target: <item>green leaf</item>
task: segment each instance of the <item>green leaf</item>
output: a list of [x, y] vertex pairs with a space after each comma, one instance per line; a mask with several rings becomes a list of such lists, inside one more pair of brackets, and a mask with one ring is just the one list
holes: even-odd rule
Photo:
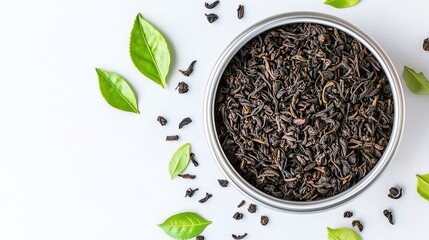
[[424, 174], [426, 175], [416, 175], [417, 179], [417, 191], [420, 195], [422, 197], [426, 200], [429, 201], [429, 174]]
[[207, 221], [197, 214], [192, 212], [185, 212], [177, 214], [170, 217], [161, 224], [158, 225], [166, 234], [175, 239], [189, 239], [195, 237], [201, 233], [208, 225], [212, 223], [211, 221]]
[[324, 3], [333, 7], [338, 8], [346, 8], [351, 7], [355, 5], [361, 1], [359, 0], [326, 0]]
[[115, 73], [96, 68], [97, 73], [99, 82], [99, 87], [103, 97], [110, 105], [118, 109], [129, 112], [140, 113], [138, 109], [137, 102], [135, 95], [133, 91], [127, 82], [124, 78]]
[[166, 78], [169, 71], [170, 63], [170, 54], [167, 43], [163, 35], [152, 25], [144, 19], [140, 13], [136, 17], [131, 34], [129, 50], [132, 61], [138, 70], [147, 77], [164, 88], [166, 87]]
[[406, 83], [408, 87], [413, 93], [421, 95], [425, 95], [429, 94], [429, 83], [423, 73], [417, 73], [412, 69], [406, 66], [404, 66], [404, 78]]
[[342, 228], [334, 229], [327, 227], [328, 236], [328, 240], [362, 240], [361, 236], [353, 230], [348, 228]]
[[171, 179], [184, 171], [188, 165], [190, 160], [190, 144], [186, 143], [176, 150], [169, 163], [169, 171]]

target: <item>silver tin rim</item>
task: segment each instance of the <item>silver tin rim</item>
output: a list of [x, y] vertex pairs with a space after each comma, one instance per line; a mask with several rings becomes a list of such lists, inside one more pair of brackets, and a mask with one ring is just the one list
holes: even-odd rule
[[[239, 191], [257, 203], [272, 209], [296, 213], [314, 213], [327, 210], [342, 205], [358, 196], [370, 187], [381, 175], [393, 157], [398, 147], [403, 130], [404, 122], [405, 104], [400, 79], [390, 59], [381, 47], [369, 36], [353, 25], [335, 16], [313, 12], [292, 12], [274, 16], [255, 24], [237, 36], [225, 49], [215, 64], [211, 73], [209, 79], [206, 89], [204, 103], [204, 125], [207, 142], [219, 168]], [[255, 188], [240, 176], [231, 165], [224, 153], [219, 142], [216, 131], [214, 115], [214, 101], [218, 84], [221, 77], [227, 65], [238, 50], [242, 48], [245, 44], [256, 36], [270, 29], [283, 25], [306, 22], [321, 24], [337, 28], [352, 36], [366, 46], [373, 54], [382, 66], [388, 78], [392, 90], [394, 102], [394, 121], [392, 133], [388, 144], [383, 155], [377, 164], [368, 175], [351, 188], [341, 193], [329, 198], [310, 202], [301, 202], [284, 200], [273, 197]]]

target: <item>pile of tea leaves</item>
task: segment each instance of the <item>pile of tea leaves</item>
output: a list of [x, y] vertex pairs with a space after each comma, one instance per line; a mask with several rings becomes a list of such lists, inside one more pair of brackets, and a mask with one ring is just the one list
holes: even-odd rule
[[215, 109], [217, 133], [223, 149], [229, 160], [238, 172], [251, 184], [264, 192], [277, 198], [298, 201], [311, 201], [326, 198], [337, 194], [353, 186], [369, 173], [379, 160], [388, 143], [392, 129], [394, 108], [392, 94], [386, 75], [378, 61], [365, 46], [351, 36], [335, 28], [309, 23], [297, 23], [283, 26], [270, 30], [252, 39], [235, 55], [226, 68], [220, 81], [216, 95]]

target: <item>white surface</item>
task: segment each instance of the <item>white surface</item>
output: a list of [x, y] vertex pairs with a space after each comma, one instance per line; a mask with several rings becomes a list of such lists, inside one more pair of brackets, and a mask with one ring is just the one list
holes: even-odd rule
[[[183, 211], [195, 211], [213, 222], [204, 232], [207, 240], [231, 239], [231, 234], [249, 232], [248, 240], [275, 239], [326, 239], [326, 227], [351, 227], [351, 220], [341, 218], [344, 210], [352, 210], [365, 226], [362, 235], [364, 239], [427, 239], [427, 224], [423, 216], [429, 212], [429, 203], [420, 198], [415, 191], [415, 173], [429, 173], [429, 160], [427, 153], [429, 142], [428, 108], [429, 96], [418, 96], [411, 94], [404, 84], [406, 101], [406, 124], [402, 142], [396, 156], [381, 179], [369, 190], [352, 202], [335, 210], [311, 215], [299, 215], [277, 212], [259, 207], [257, 214], [245, 213], [244, 220], [236, 221], [231, 218], [243, 196], [232, 187], [221, 189], [216, 180], [223, 177], [211, 156], [203, 134], [202, 115], [203, 94], [209, 73], [215, 61], [227, 44], [246, 27], [274, 14], [298, 10], [318, 11], [339, 16], [353, 23], [371, 35], [388, 53], [401, 75], [403, 66], [407, 65], [429, 76], [429, 53], [422, 50], [422, 42], [429, 34], [427, 27], [429, 2], [424, 0], [404, 1], [378, 0], [364, 0], [356, 7], [340, 10], [324, 5], [322, 0], [263, 0], [222, 1], [216, 9], [210, 11], [203, 8], [203, 1], [131, 0], [68, 0], [8, 1], [2, 0], [0, 11], [0, 107], [0, 240], [70, 240], [169, 239], [156, 225], [172, 214]], [[160, 29], [170, 41], [174, 50], [175, 59], [167, 90], [163, 90], [140, 74], [131, 63], [128, 52], [129, 35], [135, 16], [139, 12]], [[95, 66], [117, 72], [127, 78], [137, 92], [141, 115], [122, 112], [108, 106], [99, 93]], [[169, 179], [167, 167], [169, 159], [176, 148], [189, 140], [201, 166], [197, 168], [190, 166], [186, 172], [198, 174], [197, 180]], [[396, 201], [386, 197], [389, 187], [397, 184], [405, 187], [404, 197]], [[176, 71], [185, 67], [194, 59], [198, 60], [193, 74], [187, 79]], [[188, 94], [180, 95], [173, 89], [179, 81], [187, 81], [191, 87]], [[393, 209], [396, 223], [393, 227], [389, 224], [381, 212], [386, 208]], [[182, 118], [190, 116], [195, 122], [179, 131], [176, 127]], [[216, 12], [221, 17], [213, 24], [208, 24], [203, 13]], [[245, 4], [245, 19], [236, 20], [236, 9], [239, 3]], [[201, 188], [192, 199], [182, 197], [187, 187]], [[178, 142], [164, 142], [165, 135], [178, 133], [182, 139]], [[270, 224], [264, 228], [258, 223], [261, 213], [270, 216]], [[197, 202], [206, 191], [214, 194], [213, 198], [203, 205]], [[157, 115], [164, 115], [170, 122], [162, 128], [156, 121]]]

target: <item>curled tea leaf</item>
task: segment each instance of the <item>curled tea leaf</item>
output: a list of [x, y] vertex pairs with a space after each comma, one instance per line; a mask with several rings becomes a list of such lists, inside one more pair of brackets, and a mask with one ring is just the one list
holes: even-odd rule
[[245, 239], [244, 238], [249, 234], [245, 233], [241, 235], [238, 235], [232, 234], [232, 238], [235, 240]]
[[429, 82], [426, 78], [423, 73], [417, 73], [412, 69], [406, 66], [404, 66], [404, 77], [406, 84], [410, 90], [411, 91], [416, 94], [422, 95], [426, 95], [429, 94]]
[[191, 197], [193, 196], [195, 192], [199, 190], [198, 188], [192, 189], [193, 188], [188, 188], [185, 193], [185, 197], [193, 198]]
[[209, 23], [213, 23], [214, 22], [218, 19], [218, 15], [214, 14], [215, 13], [211, 13], [209, 14], [205, 14], [206, 17]]
[[334, 229], [327, 227], [328, 236], [328, 240], [362, 240], [361, 236], [353, 230], [348, 228], [342, 228]]
[[167, 42], [162, 34], [155, 27], [145, 20], [141, 14], [138, 14], [135, 20], [133, 28], [131, 33], [129, 50], [132, 61], [138, 70], [144, 75], [164, 88], [166, 87], [166, 80], [170, 66], [170, 54]]
[[190, 145], [191, 144], [187, 143], [177, 149], [175, 153], [173, 155], [169, 163], [169, 171], [171, 179], [176, 176], [177, 176], [185, 170], [189, 163], [190, 159]]
[[417, 179], [417, 191], [421, 197], [423, 197], [425, 200], [429, 201], [429, 174], [424, 174], [426, 175], [416, 175]]
[[361, 1], [359, 0], [326, 0], [324, 3], [333, 7], [338, 8], [346, 8], [351, 7], [355, 5]]
[[402, 188], [398, 187], [400, 188], [395, 187], [391, 187], [389, 190], [389, 192], [388, 197], [394, 199], [400, 199], [402, 196]]
[[207, 9], [212, 9], [216, 7], [216, 6], [221, 2], [217, 0], [218, 1], [216, 1], [212, 3], [207, 3], [206, 1], [205, 6]]
[[189, 124], [192, 122], [192, 119], [188, 117], [184, 118], [179, 124], [179, 129], [180, 129]]
[[206, 193], [205, 197], [199, 200], [200, 203], [204, 203], [208, 201], [213, 195], [209, 193], [206, 192]]
[[353, 216], [353, 212], [349, 211], [345, 211], [343, 214], [343, 217], [346, 218], [351, 218]]
[[162, 223], [158, 225], [167, 235], [175, 239], [189, 239], [198, 236], [208, 225], [212, 223], [211, 221], [207, 221], [197, 214], [192, 212], [185, 212], [179, 213], [174, 215], [170, 217]]
[[197, 61], [195, 60], [193, 61], [192, 61], [188, 68], [185, 70], [179, 70], [179, 72], [181, 72], [184, 76], [188, 77], [192, 74], [193, 70], [193, 68], [195, 64]]
[[395, 225], [394, 224], [393, 214], [392, 211], [391, 211], [387, 209], [385, 209], [384, 211], [383, 209], [383, 214], [388, 220], [391, 225]]
[[138, 109], [137, 102], [135, 95], [133, 91], [125, 79], [119, 75], [115, 73], [96, 68], [97, 73], [99, 82], [99, 87], [103, 97], [110, 105], [118, 109], [129, 112], [140, 113]]

